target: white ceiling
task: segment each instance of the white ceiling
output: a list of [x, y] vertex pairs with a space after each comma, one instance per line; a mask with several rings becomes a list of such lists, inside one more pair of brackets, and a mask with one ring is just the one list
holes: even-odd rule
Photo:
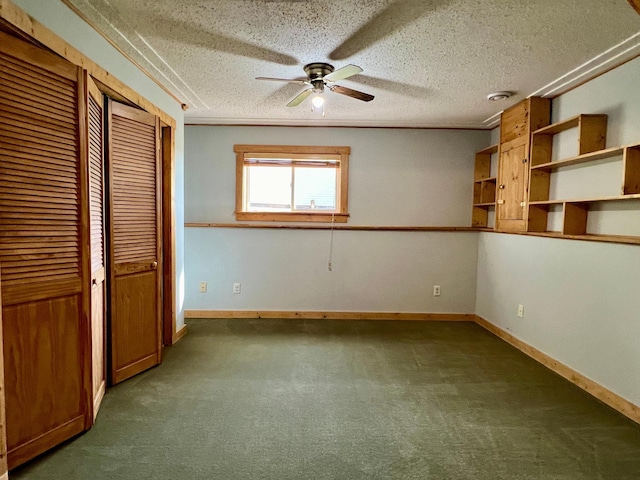
[[[552, 96], [640, 52], [640, 17], [625, 0], [181, 0], [68, 0], [99, 30], [189, 106], [185, 123], [244, 124], [279, 124], [438, 127], [488, 127], [495, 123], [495, 114], [531, 94]], [[327, 91], [326, 118], [311, 112], [309, 100], [294, 109], [284, 105], [305, 87], [301, 85], [254, 80], [258, 76], [294, 78], [304, 76], [303, 65], [312, 62], [329, 62], [337, 68], [352, 63], [364, 68], [364, 73], [336, 83], [375, 95], [375, 100], [367, 103]], [[495, 90], [510, 90], [516, 94], [505, 102], [488, 102], [485, 96]]]

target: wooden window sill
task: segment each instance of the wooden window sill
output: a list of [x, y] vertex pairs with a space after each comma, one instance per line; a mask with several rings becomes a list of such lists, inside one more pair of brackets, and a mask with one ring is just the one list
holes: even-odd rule
[[276, 222], [305, 222], [328, 223], [346, 223], [350, 214], [337, 213], [333, 214], [324, 212], [320, 213], [294, 212], [236, 212], [235, 215], [237, 221], [253, 221]]

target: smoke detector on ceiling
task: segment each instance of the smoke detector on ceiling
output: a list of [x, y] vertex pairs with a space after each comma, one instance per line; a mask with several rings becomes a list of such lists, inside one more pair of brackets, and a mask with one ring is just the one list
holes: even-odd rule
[[506, 91], [497, 91], [499, 92], [494, 92], [489, 94], [487, 97], [488, 100], [493, 101], [497, 101], [504, 100], [512, 96], [512, 92]]

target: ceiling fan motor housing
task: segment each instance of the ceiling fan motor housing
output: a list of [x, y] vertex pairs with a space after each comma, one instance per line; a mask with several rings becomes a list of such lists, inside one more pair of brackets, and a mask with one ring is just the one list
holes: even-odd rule
[[304, 70], [308, 77], [311, 82], [319, 80], [321, 81], [325, 76], [333, 72], [335, 68], [331, 65], [326, 63], [311, 63], [304, 66]]
[[308, 77], [311, 84], [313, 88], [314, 93], [322, 93], [324, 90], [324, 77], [334, 71], [334, 67], [329, 64], [316, 62], [318, 63], [311, 63], [304, 66], [304, 70]]

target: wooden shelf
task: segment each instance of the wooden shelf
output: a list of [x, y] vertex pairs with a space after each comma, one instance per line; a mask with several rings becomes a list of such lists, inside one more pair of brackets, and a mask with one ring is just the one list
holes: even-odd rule
[[489, 177], [487, 178], [474, 180], [475, 183], [488, 182], [493, 182], [495, 183], [497, 179], [495, 178], [497, 177]]
[[476, 154], [483, 155], [489, 155], [494, 154], [498, 152], [499, 146], [497, 143], [477, 152]]
[[553, 200], [530, 202], [528, 210], [529, 226], [529, 231], [536, 232], [547, 232], [547, 217], [550, 206], [562, 205], [562, 235], [586, 235], [587, 226], [590, 204], [615, 201], [640, 200], [640, 194], [632, 194], [617, 196], [592, 198], [565, 200]]
[[575, 116], [539, 129], [531, 133], [534, 135], [554, 135], [561, 132], [580, 126], [583, 121], [589, 119], [604, 119], [606, 123], [607, 115], [601, 114], [582, 114]]
[[632, 194], [626, 195], [604, 197], [600, 197], [577, 199], [548, 200], [542, 201], [532, 201], [528, 204], [534, 206], [539, 205], [553, 205], [569, 203], [591, 203], [606, 202], [615, 201], [636, 200], [640, 199], [640, 194]]
[[582, 155], [537, 165], [531, 167], [532, 170], [544, 170], [551, 171], [562, 167], [595, 161], [620, 155], [623, 153], [626, 147], [615, 147], [607, 149], [588, 153]]
[[495, 206], [497, 176], [491, 176], [491, 163], [492, 155], [496, 154], [499, 149], [499, 145], [495, 144], [475, 153], [475, 158], [473, 192], [473, 200], [472, 223], [472, 227], [487, 227], [489, 216], [489, 207]]
[[640, 245], [640, 237], [633, 236], [615, 235], [589, 234], [576, 235], [570, 234], [563, 234], [557, 231], [535, 232], [495, 231], [497, 230], [482, 228], [478, 228], [474, 230], [485, 232], [503, 234], [511, 234], [527, 236], [531, 236], [571, 240], [587, 241], [611, 243], [636, 245]]

